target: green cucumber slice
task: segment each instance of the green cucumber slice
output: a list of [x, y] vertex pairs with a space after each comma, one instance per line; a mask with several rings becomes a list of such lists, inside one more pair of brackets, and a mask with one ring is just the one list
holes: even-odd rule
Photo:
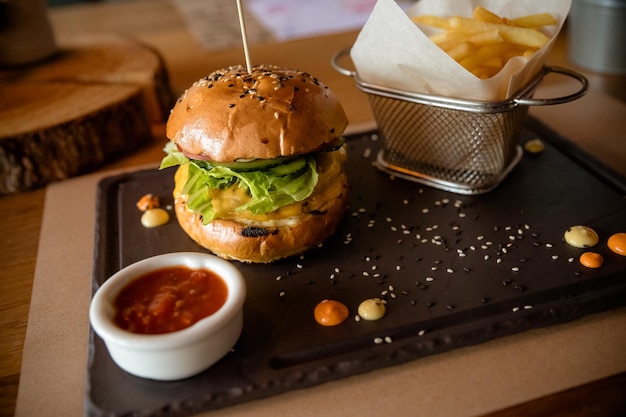
[[220, 162], [211, 161], [210, 164], [216, 166], [220, 166], [236, 171], [244, 172], [251, 171], [255, 171], [269, 168], [283, 164], [294, 158], [295, 157], [280, 157], [269, 159], [256, 159], [248, 161]]
[[288, 162], [285, 162], [279, 165], [274, 166], [268, 169], [273, 175], [280, 177], [288, 175], [300, 173], [308, 167], [307, 158], [305, 157], [301, 157], [292, 160]]
[[335, 151], [342, 147], [345, 143], [345, 138], [342, 136], [336, 138], [326, 146], [323, 148], [319, 150], [323, 152], [328, 152]]
[[[301, 154], [297, 156], [285, 156], [269, 159], [256, 159], [243, 161], [225, 162], [220, 162], [210, 161], [209, 164], [215, 166], [221, 166], [235, 171], [244, 172], [262, 170], [277, 167], [286, 166], [273, 173], [278, 176], [288, 175], [303, 168], [306, 163]], [[339, 137], [319, 150], [321, 152], [329, 152], [338, 150], [345, 142], [345, 138]], [[290, 166], [293, 162], [300, 164], [296, 167]]]

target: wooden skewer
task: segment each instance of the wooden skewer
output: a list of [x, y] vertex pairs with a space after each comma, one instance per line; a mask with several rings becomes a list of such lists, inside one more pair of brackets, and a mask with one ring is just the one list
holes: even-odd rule
[[247, 38], [247, 34], [244, 16], [243, 11], [242, 0], [237, 0], [237, 6], [241, 31], [243, 45], [246, 64], [247, 72], [252, 75], [252, 68], [249, 53]]

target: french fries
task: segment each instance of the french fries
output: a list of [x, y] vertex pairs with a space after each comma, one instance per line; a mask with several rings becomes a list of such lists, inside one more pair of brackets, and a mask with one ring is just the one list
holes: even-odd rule
[[414, 22], [443, 30], [429, 37], [431, 40], [462, 66], [479, 78], [484, 79], [494, 76], [501, 70], [509, 59], [515, 56], [522, 56], [529, 57], [549, 41], [549, 37], [542, 33], [539, 29], [545, 26], [557, 24], [556, 19], [548, 13], [533, 14], [512, 19], [500, 16], [478, 5], [474, 10], [471, 18], [455, 16], [449, 18], [430, 15], [417, 16], [412, 18]]

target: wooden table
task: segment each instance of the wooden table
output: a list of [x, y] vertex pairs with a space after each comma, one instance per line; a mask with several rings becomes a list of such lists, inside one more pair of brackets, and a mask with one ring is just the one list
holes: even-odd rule
[[[131, 35], [155, 47], [164, 57], [175, 94], [179, 94], [194, 81], [214, 69], [243, 62], [243, 53], [239, 49], [207, 53], [190, 34], [174, 8], [167, 0], [97, 3], [61, 7], [51, 10], [51, 19], [60, 45], [70, 37], [88, 33], [111, 32]], [[21, 368], [22, 352], [27, 324], [46, 189], [0, 197], [0, 344], [0, 415], [12, 415], [15, 407]], [[326, 82], [337, 94], [343, 103], [352, 124], [365, 123], [373, 119], [366, 99], [354, 86], [352, 80], [335, 72], [329, 64], [330, 57], [339, 48], [352, 45], [357, 33], [344, 33], [320, 38], [298, 40], [279, 45], [274, 44], [255, 46], [252, 53], [254, 62], [281, 65], [307, 70]], [[614, 416], [626, 411], [626, 374], [620, 374], [529, 402], [490, 415], [493, 416], [538, 415]], [[624, 144], [624, 117], [611, 119], [612, 126], [603, 126], [598, 129], [612, 130], [613, 139], [621, 135], [622, 142], [609, 140], [611, 135], [592, 135], [579, 131], [575, 121], [562, 123], [558, 117], [553, 128], [622, 174], [626, 176], [626, 152]], [[590, 79], [592, 92], [605, 96], [605, 103], [622, 105], [626, 100], [626, 78], [585, 73]], [[162, 153], [163, 126], [154, 126], [155, 136], [159, 139], [139, 152], [109, 165], [105, 169], [135, 166], [160, 160]], [[566, 57], [567, 37], [564, 31], [550, 57], [548, 64], [572, 67]], [[557, 106], [545, 113], [536, 110], [535, 115], [547, 121], [575, 107]], [[562, 120], [569, 119], [564, 114]]]

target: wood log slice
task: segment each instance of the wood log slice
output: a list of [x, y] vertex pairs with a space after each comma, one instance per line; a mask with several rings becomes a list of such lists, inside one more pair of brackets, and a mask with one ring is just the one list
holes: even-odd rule
[[109, 85], [92, 85], [43, 83], [45, 84], [32, 84], [0, 85], [0, 141], [0, 194], [13, 193], [37, 188], [52, 182], [89, 172], [112, 160], [137, 149], [152, 140], [151, 131], [144, 108], [141, 88], [137, 86]]
[[173, 105], [174, 100], [164, 62], [156, 50], [135, 40], [112, 34], [90, 35], [64, 40], [55, 56], [42, 64], [23, 68], [19, 71], [0, 73], [0, 79], [9, 82], [31, 83], [54, 82], [113, 84], [137, 85], [141, 87], [148, 118], [151, 122], [165, 122]]
[[90, 35], [64, 41], [59, 46], [59, 52], [50, 59], [40, 63], [0, 71], [0, 186], [0, 194], [19, 192], [37, 188], [52, 182], [88, 172], [140, 148], [151, 140], [151, 124], [164, 124], [174, 101], [163, 60], [155, 50], [138, 42], [115, 35]]

